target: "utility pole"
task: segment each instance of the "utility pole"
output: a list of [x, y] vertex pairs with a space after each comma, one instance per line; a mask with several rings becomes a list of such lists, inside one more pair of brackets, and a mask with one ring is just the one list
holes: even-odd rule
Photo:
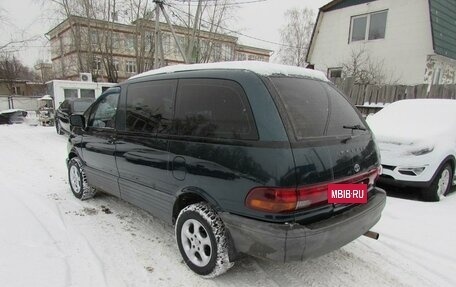
[[163, 4], [163, 0], [153, 0], [153, 1], [156, 5], [155, 33], [156, 37], [155, 46], [155, 52], [154, 69], [161, 67], [155, 64], [158, 63], [158, 52], [161, 46], [161, 50], [162, 58], [161, 60], [163, 64], [164, 62], [163, 49], [161, 41], [161, 35], [159, 32], [159, 14], [158, 10], [161, 10], [169, 27], [175, 42], [180, 54], [182, 57], [185, 63], [189, 63], [188, 59], [185, 53], [178, 40], [173, 26], [165, 9], [164, 8]]
[[[198, 27], [199, 21], [201, 15], [202, 5], [202, 0], [199, 0], [198, 3], [195, 19], [194, 23], [193, 24], [192, 36], [190, 39], [190, 41], [187, 52], [187, 59], [191, 59], [192, 57], [194, 45], [195, 41], [196, 31]], [[190, 26], [190, 21], [189, 24]]]
[[156, 3], [155, 12], [155, 39], [154, 58], [154, 66], [153, 64], [154, 69], [160, 68], [161, 66], [159, 63], [159, 48], [161, 45], [162, 40], [161, 38], [159, 21], [160, 13], [160, 8], [159, 10], [157, 6], [159, 6], [161, 2], [160, 0], [154, 0], [155, 5]]

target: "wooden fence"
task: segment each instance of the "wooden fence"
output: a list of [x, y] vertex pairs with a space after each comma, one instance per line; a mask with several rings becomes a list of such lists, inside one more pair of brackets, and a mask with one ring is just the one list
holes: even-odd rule
[[456, 99], [456, 84], [440, 85], [434, 85], [430, 86], [426, 84], [412, 86], [402, 85], [364, 85], [354, 84], [353, 79], [347, 78], [349, 79], [336, 79], [334, 82], [337, 87], [344, 92], [344, 93], [354, 105], [358, 107], [362, 114], [366, 115], [370, 113], [374, 113], [381, 109], [385, 104], [404, 99], [431, 98]]

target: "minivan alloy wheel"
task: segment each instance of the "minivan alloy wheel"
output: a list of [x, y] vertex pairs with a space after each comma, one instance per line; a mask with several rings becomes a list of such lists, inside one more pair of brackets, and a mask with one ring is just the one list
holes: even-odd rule
[[175, 232], [177, 244], [184, 261], [191, 270], [200, 275], [206, 278], [212, 278], [224, 273], [235, 264], [230, 261], [229, 254], [233, 251], [231, 242], [226, 230], [223, 222], [215, 210], [208, 204], [204, 202], [200, 202], [188, 206], [181, 210], [177, 218], [175, 228]]
[[181, 235], [181, 239], [184, 250], [187, 256], [192, 263], [200, 267], [204, 266], [208, 264], [211, 257], [212, 252], [211, 243], [207, 232], [203, 225], [197, 221], [193, 219], [189, 219], [182, 225]]
[[78, 157], [74, 157], [69, 160], [68, 166], [68, 175], [71, 189], [75, 197], [79, 199], [83, 200], [91, 198], [95, 195], [96, 191], [95, 189], [89, 186], [81, 161]]
[[76, 193], [80, 193], [81, 189], [81, 177], [77, 167], [74, 165], [72, 166], [71, 167], [69, 172], [70, 178], [70, 183], [72, 188]]

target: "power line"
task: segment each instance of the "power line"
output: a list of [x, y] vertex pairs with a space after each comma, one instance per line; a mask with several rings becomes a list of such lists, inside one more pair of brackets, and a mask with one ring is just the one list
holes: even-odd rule
[[[244, 34], [240, 32], [233, 30], [227, 28], [219, 25], [218, 27], [235, 34], [243, 36], [247, 38], [253, 39], [259, 41], [276, 45], [284, 47], [297, 48], [297, 47], [276, 42], [262, 39], [252, 36]], [[166, 3], [163, 4], [166, 5], [177, 10], [182, 13], [183, 13], [192, 17], [194, 17], [194, 15], [183, 10], [170, 4]], [[202, 19], [200, 20], [208, 24], [214, 24], [204, 19]]]
[[[233, 2], [219, 3], [209, 4], [207, 3], [203, 5], [207, 6], [228, 6], [239, 5], [255, 3], [264, 2], [269, 1], [267, 0], [250, 0], [252, 1]], [[182, 1], [177, 0], [175, 0], [173, 3], [180, 5], [185, 5], [187, 6], [190, 5], [184, 2], [188, 2], [183, 0], [181, 4], [180, 2]], [[192, 6], [196, 6], [199, 4], [190, 4], [191, 7]], [[195, 1], [188, 1], [190, 2], [197, 2]], [[166, 4], [168, 3], [163, 3]]]

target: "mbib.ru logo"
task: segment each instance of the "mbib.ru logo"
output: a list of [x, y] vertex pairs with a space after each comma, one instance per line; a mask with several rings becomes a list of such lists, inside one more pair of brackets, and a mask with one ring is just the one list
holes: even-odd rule
[[328, 203], [367, 203], [367, 184], [328, 184]]

